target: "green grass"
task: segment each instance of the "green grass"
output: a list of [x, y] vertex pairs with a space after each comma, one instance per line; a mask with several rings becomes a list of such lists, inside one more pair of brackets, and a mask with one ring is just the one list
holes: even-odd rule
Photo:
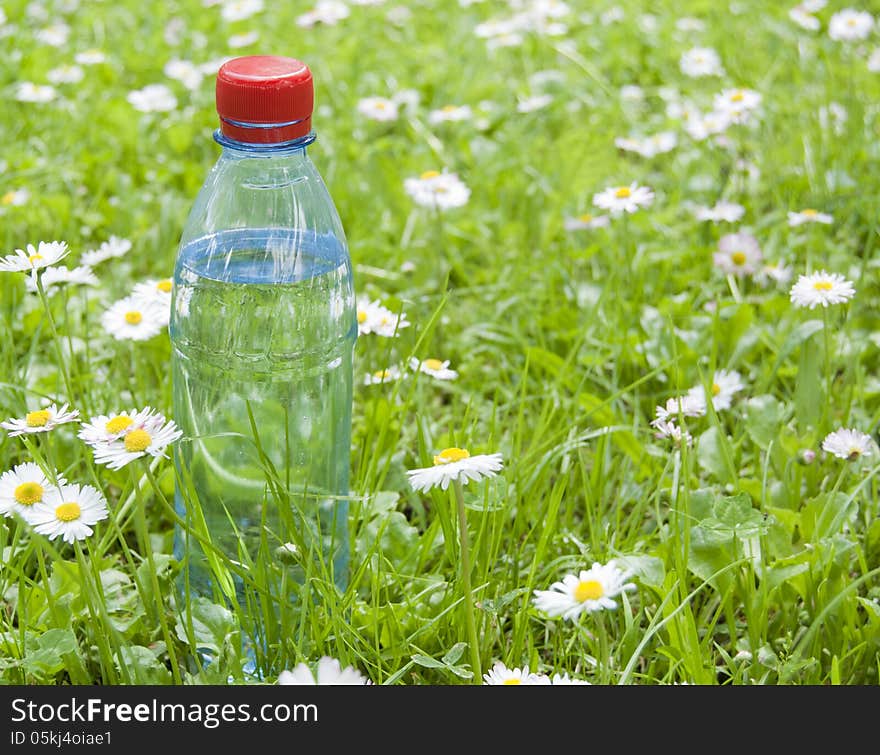
[[[68, 265], [113, 234], [133, 241], [130, 253], [95, 268], [101, 286], [71, 288], [47, 299], [57, 337], [40, 297], [27, 291], [22, 273], [0, 273], [0, 418], [21, 417], [43, 398], [69, 402], [85, 416], [150, 405], [171, 414], [168, 334], [143, 342], [115, 342], [100, 326], [101, 311], [144, 279], [170, 276], [185, 214], [217, 154], [212, 75], [194, 93], [162, 74], [164, 62], [177, 57], [201, 64], [223, 55], [273, 53], [302, 58], [316, 76], [316, 143], [309, 149], [335, 200], [349, 239], [357, 292], [404, 311], [413, 324], [394, 339], [363, 335], [356, 345], [349, 586], [341, 593], [321, 566], [309, 566], [297, 609], [284, 615], [261, 662], [270, 673], [330, 654], [382, 684], [473, 683], [454, 496], [414, 493], [405, 474], [448, 445], [505, 456], [499, 476], [464, 488], [480, 675], [498, 661], [546, 673], [565, 672], [596, 684], [877, 684], [880, 667], [880, 543], [877, 453], [851, 463], [820, 451], [825, 434], [844, 426], [875, 435], [880, 408], [877, 324], [878, 75], [865, 65], [878, 37], [851, 43], [829, 40], [826, 23], [839, 4], [819, 12], [820, 32], [797, 28], [783, 6], [743, 0], [733, 4], [620, 1], [626, 20], [605, 26], [598, 18], [612, 4], [572, 3], [565, 36], [526, 35], [523, 45], [492, 50], [473, 33], [476, 23], [513, 14], [506, 3], [419, 2], [402, 23], [385, 19], [394, 4], [356, 7], [336, 26], [296, 27], [310, 3], [273, 3], [249, 20], [229, 23], [197, 0], [169, 3], [83, 2], [77, 12], [53, 10], [72, 29], [68, 43], [56, 48], [33, 39], [48, 22], [27, 17], [22, 0], [3, 4], [11, 31], [0, 38], [0, 89], [3, 93], [0, 193], [25, 188], [31, 198], [21, 206], [1, 205], [3, 255], [40, 240], [65, 240], [73, 250]], [[239, 638], [261, 617], [261, 564], [243, 573], [255, 593], [244, 607], [201, 600], [179, 610], [172, 553], [174, 470], [168, 459], [113, 472], [96, 464], [69, 424], [28, 442], [0, 433], [0, 473], [26, 460], [40, 461], [105, 492], [113, 515], [77, 548], [45, 539], [14, 518], [0, 520], [0, 684], [248, 683]], [[821, 269], [844, 274], [857, 290], [851, 303], [813, 311], [792, 307], [786, 286], [762, 287], [748, 277], [731, 283], [711, 262], [719, 237], [736, 229], [754, 233], [768, 261], [785, 261], [796, 275]], [[537, 612], [531, 596], [569, 573], [614, 559], [630, 568], [638, 590], [621, 595], [617, 609], [566, 621]], [[691, 139], [667, 113], [660, 89], [673, 86], [704, 111], [723, 88], [739, 86], [762, 93], [759, 118], [727, 129], [725, 145]], [[709, 380], [716, 369], [737, 370], [745, 383], [730, 407], [687, 422], [695, 443], [678, 449], [649, 426], [657, 405]], [[656, 191], [654, 205], [604, 228], [568, 233], [564, 218], [592, 210], [592, 194], [633, 180]], [[403, 190], [404, 179], [432, 169], [456, 171], [472, 191], [468, 206], [437, 215], [415, 206]], [[105, 51], [107, 63], [85, 67], [82, 83], [57, 85], [59, 97], [43, 105], [14, 100], [19, 81], [46, 83], [49, 70], [93, 46]], [[425, 375], [367, 387], [362, 376], [413, 356], [449, 359], [460, 378], [443, 384]], [[416, 89], [422, 102], [390, 124], [359, 118], [358, 99]], [[172, 87], [180, 106], [171, 113], [139, 114], [125, 99], [129, 91], [160, 81]], [[649, 159], [615, 149], [614, 137], [677, 130], [678, 147]], [[687, 78], [677, 68], [680, 54], [694, 45], [715, 47], [727, 72], [721, 77]], [[738, 223], [697, 223], [687, 203], [713, 204], [721, 197], [747, 208]], [[430, 125], [431, 108], [493, 101], [486, 120]], [[517, 98], [536, 93], [528, 77], [549, 69], [552, 104], [533, 113], [517, 113]], [[834, 224], [788, 227], [786, 213], [811, 207], [833, 214]], [[849, 113], [838, 133], [818, 116], [833, 101]], [[258, 30], [258, 44], [230, 51], [229, 35]], [[682, 15], [703, 19], [703, 32], [676, 29]], [[179, 44], [164, 39], [171, 18], [183, 20]], [[641, 85], [644, 101], [622, 101], [620, 88]], [[202, 668], [199, 650], [215, 660]]]

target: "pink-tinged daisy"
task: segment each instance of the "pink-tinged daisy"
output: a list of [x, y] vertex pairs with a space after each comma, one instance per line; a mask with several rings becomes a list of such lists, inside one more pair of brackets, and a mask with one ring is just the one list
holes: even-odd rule
[[822, 445], [823, 450], [839, 458], [851, 461], [855, 461], [865, 456], [873, 455], [874, 444], [870, 435], [852, 428], [841, 428], [828, 434], [824, 439]]
[[142, 456], [163, 457], [168, 446], [182, 437], [182, 431], [178, 429], [173, 420], [166, 421], [165, 416], [148, 408], [141, 412], [116, 415], [103, 424], [104, 438], [100, 437], [102, 416], [98, 421], [93, 421], [81, 432], [80, 437], [92, 447], [95, 463], [104, 465], [117, 470]]

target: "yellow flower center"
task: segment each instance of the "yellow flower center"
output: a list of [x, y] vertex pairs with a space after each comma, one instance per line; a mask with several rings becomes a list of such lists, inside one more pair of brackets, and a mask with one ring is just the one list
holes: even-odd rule
[[378, 380], [383, 380], [391, 376], [388, 369], [380, 370], [373, 373], [373, 377]]
[[593, 216], [591, 214], [587, 213], [579, 216], [578, 219], [581, 222], [585, 223], [589, 223], [593, 220]]
[[459, 108], [455, 105], [448, 104], [450, 105], [447, 105], [443, 106], [442, 111], [448, 113], [450, 113], [455, 111]]
[[828, 281], [822, 280], [817, 281], [813, 284], [813, 288], [818, 291], [830, 291], [832, 288], [832, 283]]
[[460, 461], [469, 458], [470, 456], [469, 452], [465, 449], [455, 447], [443, 449], [440, 454], [433, 457], [434, 465], [440, 465]]
[[125, 313], [124, 320], [130, 325], [137, 325], [141, 323], [143, 318], [142, 313], [138, 311], [129, 311]]
[[365, 323], [368, 317], [367, 312], [363, 310], [357, 310], [357, 323], [361, 324]]
[[4, 205], [9, 205], [13, 203], [16, 195], [14, 191], [9, 191], [3, 195], [0, 199], [0, 203]]
[[730, 98], [732, 102], [740, 102], [744, 100], [744, 94], [741, 92], [736, 92]]
[[48, 410], [38, 410], [26, 414], [25, 421], [28, 427], [42, 427], [46, 426], [50, 418], [50, 414]]
[[850, 18], [848, 19], [847, 20], [847, 25], [851, 27], [855, 27], [857, 22], [855, 18]]
[[384, 101], [376, 101], [374, 105], [378, 110], [382, 110], [386, 109], [387, 105]]
[[814, 209], [810, 208], [806, 209], [804, 209], [801, 213], [801, 214], [809, 217], [813, 217], [817, 215], [818, 211]]
[[30, 506], [40, 501], [42, 498], [44, 490], [42, 486], [35, 482], [26, 482], [17, 486], [14, 491], [13, 495], [17, 503], [26, 506]]
[[862, 449], [856, 446], [850, 448], [848, 456], [848, 460], [853, 461], [859, 458], [862, 454]]
[[164, 293], [170, 293], [172, 289], [172, 281], [169, 279], [165, 279], [158, 282], [156, 286], [157, 290]]
[[152, 444], [152, 437], [148, 432], [142, 429], [137, 429], [127, 433], [124, 438], [124, 446], [127, 451], [132, 453], [143, 452]]
[[129, 427], [133, 424], [133, 419], [127, 416], [117, 415], [108, 421], [105, 426], [106, 431], [111, 434], [115, 434], [121, 432]]
[[509, 678], [504, 680], [502, 684], [505, 685], [521, 685], [521, 679], [513, 677], [514, 678]]
[[65, 502], [56, 507], [55, 511], [55, 515], [58, 520], [65, 522], [70, 522], [80, 518], [81, 514], [81, 507], [75, 502]]
[[745, 264], [747, 258], [744, 252], [738, 251], [731, 254], [731, 259], [734, 264], [738, 266], [741, 266]]
[[437, 359], [431, 358], [423, 361], [423, 364], [425, 368], [436, 371], [442, 369], [442, 362]]
[[630, 197], [632, 192], [629, 187], [619, 187], [615, 192], [615, 196], [622, 199]]
[[32, 265], [39, 261], [44, 259], [43, 255], [37, 254], [33, 254], [35, 255], [30, 255], [28, 259], [29, 261]]
[[713, 382], [713, 384], [711, 388], [712, 395], [715, 396], [719, 395], [721, 391], [721, 387], [716, 383]]
[[579, 582], [574, 591], [574, 597], [578, 602], [582, 603], [588, 600], [596, 600], [602, 597], [604, 593], [603, 585], [598, 580], [583, 580]]
[[435, 178], [441, 175], [439, 172], [435, 170], [424, 171], [420, 176], [421, 180], [427, 180]]

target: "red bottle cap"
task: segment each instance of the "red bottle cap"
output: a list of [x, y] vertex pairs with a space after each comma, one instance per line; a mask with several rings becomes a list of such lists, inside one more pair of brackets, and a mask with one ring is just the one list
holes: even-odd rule
[[279, 56], [246, 56], [229, 60], [220, 67], [216, 81], [216, 108], [221, 121], [220, 129], [223, 134], [234, 140], [251, 143], [280, 143], [310, 134], [314, 97], [312, 73], [305, 64], [294, 58]]

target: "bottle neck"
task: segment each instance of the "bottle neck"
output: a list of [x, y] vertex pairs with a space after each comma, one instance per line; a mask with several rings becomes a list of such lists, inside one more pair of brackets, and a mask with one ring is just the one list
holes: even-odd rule
[[306, 157], [306, 147], [316, 140], [316, 136], [314, 131], [290, 141], [270, 143], [258, 143], [239, 141], [228, 137], [218, 128], [213, 135], [214, 140], [223, 147], [224, 155], [233, 158], [270, 158], [299, 156]]

